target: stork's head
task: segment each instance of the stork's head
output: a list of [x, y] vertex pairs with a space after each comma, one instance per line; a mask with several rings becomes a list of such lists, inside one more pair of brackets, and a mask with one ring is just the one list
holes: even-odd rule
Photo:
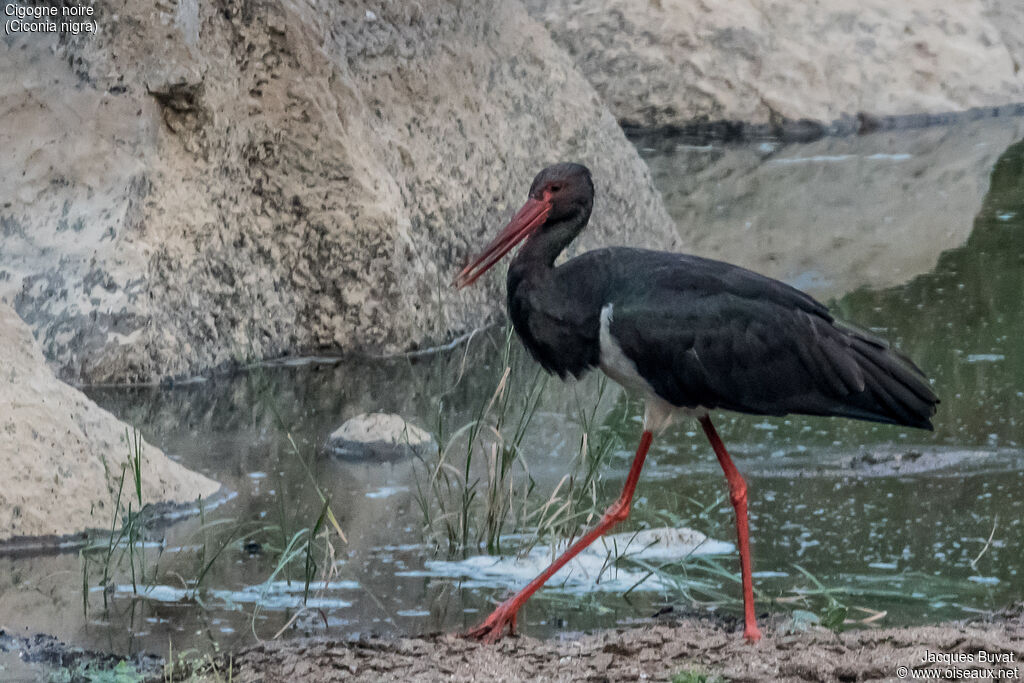
[[473, 283], [519, 243], [535, 234], [543, 233], [545, 229], [582, 216], [588, 217], [593, 206], [594, 190], [590, 172], [585, 166], [575, 163], [559, 163], [547, 167], [537, 174], [531, 186], [527, 201], [495, 239], [459, 273], [452, 284], [460, 289]]

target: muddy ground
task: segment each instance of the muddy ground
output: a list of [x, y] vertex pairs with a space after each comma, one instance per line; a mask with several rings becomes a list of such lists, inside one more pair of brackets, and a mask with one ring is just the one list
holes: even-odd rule
[[[1001, 676], [1013, 680], [1024, 680], [1024, 610], [1021, 606], [988, 619], [911, 628], [862, 629], [840, 633], [819, 629], [786, 634], [782, 620], [766, 625], [764, 639], [754, 646], [743, 643], [736, 624], [702, 619], [663, 621], [647, 626], [542, 641], [527, 637], [508, 638], [494, 646], [483, 646], [448, 635], [397, 639], [368, 639], [352, 642], [322, 640], [282, 641], [256, 646], [231, 657], [232, 680], [241, 682], [374, 680], [397, 681], [492, 681], [547, 680], [568, 681], [670, 680], [678, 674], [696, 673], [731, 681], [853, 681], [899, 680], [901, 665], [919, 670], [937, 666], [944, 669], [951, 665], [921, 663], [928, 654], [969, 660], [951, 666], [979, 671], [959, 678], [979, 678], [997, 673], [986, 669], [1010, 669]], [[995, 653], [1012, 662], [1003, 666], [980, 662], [979, 651]]]
[[[732, 681], [820, 682], [926, 680], [1024, 680], [1024, 603], [986, 619], [908, 628], [864, 628], [838, 633], [819, 628], [793, 633], [786, 631], [791, 621], [781, 616], [761, 623], [765, 636], [756, 646], [743, 643], [738, 622], [720, 618], [657, 619], [645, 625], [589, 634], [565, 634], [562, 638], [543, 641], [524, 636], [510, 637], [490, 647], [445, 634], [411, 638], [368, 638], [352, 641], [296, 639], [267, 642], [217, 659], [187, 660], [171, 672], [162, 657], [143, 653], [124, 662], [120, 656], [75, 648], [46, 635], [20, 635], [0, 629], [0, 652], [15, 656], [0, 665], [0, 680], [230, 681], [244, 683], [351, 681], [670, 681], [676, 676], [685, 683]], [[924, 670], [940, 668], [937, 678]]]

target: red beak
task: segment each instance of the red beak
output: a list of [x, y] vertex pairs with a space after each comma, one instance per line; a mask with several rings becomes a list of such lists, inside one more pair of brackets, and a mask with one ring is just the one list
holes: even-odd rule
[[535, 232], [547, 219], [552, 207], [550, 199], [546, 197], [542, 200], [530, 198], [492, 242], [458, 274], [452, 284], [459, 289], [463, 288], [472, 284], [520, 242]]

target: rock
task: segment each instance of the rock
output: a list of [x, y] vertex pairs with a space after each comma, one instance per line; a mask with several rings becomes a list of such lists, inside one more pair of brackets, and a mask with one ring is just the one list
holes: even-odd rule
[[349, 460], [395, 460], [415, 455], [424, 455], [437, 448], [437, 444], [428, 432], [406, 421], [399, 415], [383, 413], [359, 414], [348, 420], [329, 436], [324, 447], [325, 452]]
[[529, 9], [571, 54], [621, 122], [641, 126], [683, 126], [695, 120], [765, 123], [804, 119], [827, 123], [863, 112], [875, 116], [944, 112], [1024, 102], [1024, 10], [1018, 0], [966, 0], [953, 5], [936, 0], [910, 0], [906, 2], [833, 0], [796, 4], [782, 0], [725, 0], [711, 3], [692, 0], [659, 0], [639, 3], [626, 0], [526, 0]]
[[[129, 463], [130, 446], [127, 440], [128, 426], [103, 410], [77, 390], [55, 379], [30, 331], [9, 306], [0, 303], [0, 461], [5, 475], [0, 478], [0, 542], [23, 536], [62, 536], [88, 529], [110, 528], [122, 468]], [[219, 484], [176, 463], [142, 439], [141, 448], [142, 503], [187, 503], [217, 492]], [[130, 468], [125, 476], [124, 505], [136, 496]]]
[[321, 350], [396, 350], [449, 338], [500, 315], [503, 281], [500, 274], [463, 293], [447, 286], [454, 274], [520, 205], [535, 173], [549, 162], [575, 159], [591, 166], [599, 192], [593, 226], [578, 249], [614, 242], [665, 248], [675, 243], [675, 232], [641, 160], [591, 86], [518, 1], [392, 3], [372, 10], [353, 2], [307, 4], [270, 0], [258, 3], [184, 3], [96, 0], [97, 34], [11, 36], [0, 44], [7, 77], [0, 86], [0, 295], [28, 322], [62, 378], [85, 382], [146, 381], [191, 374], [245, 360]]

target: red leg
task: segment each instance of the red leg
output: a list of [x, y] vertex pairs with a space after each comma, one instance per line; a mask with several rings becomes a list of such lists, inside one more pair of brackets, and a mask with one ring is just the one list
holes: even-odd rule
[[483, 623], [466, 633], [465, 637], [480, 639], [487, 643], [493, 643], [502, 637], [505, 625], [508, 624], [512, 633], [515, 628], [517, 611], [530, 596], [535, 592], [553, 575], [571, 559], [614, 526], [628, 517], [634, 492], [650, 445], [653, 438], [652, 432], [644, 430], [623, 490], [619, 498], [606, 510], [598, 524], [552, 563], [548, 568], [534, 579], [517, 594], [499, 605]]
[[723, 443], [711, 422], [708, 415], [699, 418], [700, 423], [713, 448], [727, 479], [730, 490], [730, 498], [735, 511], [740, 556], [745, 622], [744, 637], [750, 642], [757, 642], [761, 637], [755, 618], [751, 562], [749, 548], [749, 536], [747, 506], [747, 488], [746, 483], [733, 463]]

